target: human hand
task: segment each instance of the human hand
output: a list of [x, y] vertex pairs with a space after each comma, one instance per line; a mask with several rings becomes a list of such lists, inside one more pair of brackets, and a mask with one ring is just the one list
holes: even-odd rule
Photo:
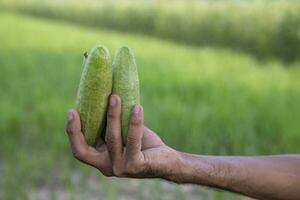
[[128, 177], [137, 178], [164, 178], [168, 179], [179, 170], [179, 166], [180, 154], [175, 150], [165, 145], [159, 137], [152, 131], [144, 126], [144, 121], [143, 108], [139, 105], [135, 105], [132, 114], [129, 124], [128, 131], [127, 143], [125, 147], [122, 145], [120, 117], [121, 111], [121, 100], [119, 96], [115, 95], [111, 95], [107, 116], [107, 123], [105, 135], [105, 142], [100, 138], [95, 147], [87, 145], [83, 134], [81, 130], [80, 118], [79, 114], [76, 110], [71, 109], [68, 114], [67, 131], [72, 151], [75, 158], [100, 170], [100, 172], [106, 176]]

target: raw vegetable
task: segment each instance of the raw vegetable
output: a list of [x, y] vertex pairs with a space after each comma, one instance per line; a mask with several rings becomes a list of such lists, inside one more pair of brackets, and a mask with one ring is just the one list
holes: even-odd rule
[[140, 100], [139, 84], [139, 80], [136, 62], [133, 54], [131, 50], [127, 46], [123, 46], [117, 50], [117, 52], [113, 62], [113, 93], [119, 95], [121, 98], [122, 103], [121, 120], [121, 130], [123, 143], [126, 144], [128, 132], [128, 125], [131, 115], [134, 104], [139, 104]]
[[77, 109], [80, 114], [82, 130], [84, 134], [86, 141], [89, 145], [94, 145], [97, 139], [101, 134], [105, 128], [106, 120], [107, 102], [112, 89], [112, 76], [111, 59], [108, 51], [105, 47], [101, 46], [97, 46], [93, 48], [89, 54], [84, 53], [83, 69], [78, 90], [76, 103], [77, 105]]

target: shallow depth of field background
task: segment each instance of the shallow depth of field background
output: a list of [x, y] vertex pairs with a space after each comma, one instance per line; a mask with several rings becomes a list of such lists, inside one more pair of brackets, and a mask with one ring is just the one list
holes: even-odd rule
[[81, 73], [83, 53], [98, 44], [102, 44], [108, 47], [113, 58], [116, 48], [124, 44], [130, 46], [135, 53], [139, 70], [141, 89], [141, 101], [145, 111], [145, 124], [159, 134], [165, 143], [178, 150], [199, 154], [228, 155], [245, 155], [291, 153], [299, 153], [300, 131], [300, 1], [167, 1], [95, 1], [36, 1], [0, 0], [0, 199], [10, 200], [23, 199], [171, 199], [233, 199], [242, 200], [249, 199], [238, 195], [198, 186], [186, 185], [178, 185], [159, 180], [116, 179], [103, 177], [98, 171], [77, 161], [72, 157], [65, 131], [66, 115], [68, 109], [75, 106], [76, 93]]

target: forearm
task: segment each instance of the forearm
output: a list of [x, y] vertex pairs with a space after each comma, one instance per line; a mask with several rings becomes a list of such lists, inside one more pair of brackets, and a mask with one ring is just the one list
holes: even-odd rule
[[180, 162], [177, 169], [168, 179], [180, 183], [191, 183], [204, 185], [219, 188], [244, 194], [245, 195], [261, 199], [282, 199], [286, 200], [291, 199], [300, 199], [300, 155], [289, 155], [267, 156], [248, 157], [232, 156], [201, 156], [184, 153], [180, 153], [181, 157]]

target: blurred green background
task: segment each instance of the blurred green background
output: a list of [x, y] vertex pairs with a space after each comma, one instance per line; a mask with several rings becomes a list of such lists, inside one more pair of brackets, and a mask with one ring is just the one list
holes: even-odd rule
[[244, 200], [248, 198], [225, 192], [198, 186], [186, 185], [178, 185], [159, 180], [142, 180], [107, 178], [102, 176], [98, 171], [76, 161], [71, 155], [65, 129], [67, 110], [75, 106], [75, 99], [81, 73], [83, 53], [98, 44], [108, 46], [113, 58], [116, 48], [124, 44], [130, 46], [136, 55], [141, 85], [141, 101], [145, 111], [145, 124], [159, 134], [165, 143], [178, 150], [200, 154], [229, 155], [245, 155], [291, 153], [299, 153], [300, 130], [300, 1], [248, 1], [244, 0], [234, 1], [149, 1], [74, 1], [0, 0], [0, 192], [0, 199], [6, 200], [27, 199], [178, 199], [231, 199]]

